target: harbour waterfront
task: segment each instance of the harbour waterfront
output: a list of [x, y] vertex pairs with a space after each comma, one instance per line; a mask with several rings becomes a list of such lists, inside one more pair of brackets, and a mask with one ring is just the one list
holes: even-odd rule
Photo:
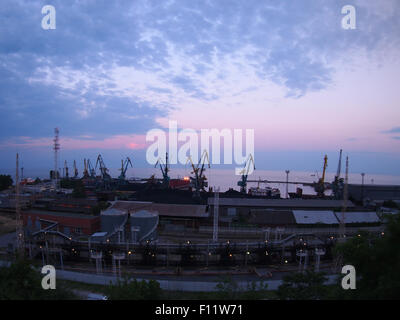
[[[210, 187], [219, 187], [222, 192], [232, 188], [239, 190], [237, 183], [240, 179], [240, 176], [235, 175], [234, 169], [220, 169], [206, 168], [206, 174]], [[378, 185], [400, 185], [400, 176], [392, 175], [388, 175], [370, 174], [366, 173], [364, 180], [365, 185], [373, 184]], [[286, 181], [286, 174], [284, 170], [280, 171], [259, 170], [255, 170], [253, 174], [249, 175], [248, 180], [255, 180]], [[156, 178], [162, 178], [159, 168], [129, 168], [127, 171], [127, 179], [139, 178], [148, 178], [154, 174]], [[321, 174], [314, 172], [290, 171], [289, 176], [289, 181], [310, 182], [316, 182]], [[49, 179], [49, 170], [43, 169], [33, 169], [25, 168], [24, 177], [34, 179], [38, 177], [42, 179]], [[191, 175], [191, 168], [175, 168], [171, 167], [171, 178], [181, 178]], [[349, 173], [349, 184], [362, 184], [362, 176], [358, 173]], [[268, 186], [280, 189], [282, 197], [286, 191], [286, 183], [275, 184], [273, 183]], [[307, 186], [302, 186], [304, 194], [315, 194], [314, 188]], [[4, 174], [10, 174], [15, 180], [15, 171], [11, 169], [2, 169], [0, 172]], [[333, 182], [335, 173], [326, 172], [326, 182]], [[116, 177], [120, 174], [120, 170], [116, 168], [110, 168], [110, 172], [111, 176]], [[295, 192], [297, 187], [301, 187], [301, 185], [289, 184], [288, 188], [290, 192]], [[257, 186], [257, 183], [249, 183], [248, 187]], [[260, 184], [260, 187], [265, 186], [265, 184]], [[59, 172], [62, 173], [62, 167]]]

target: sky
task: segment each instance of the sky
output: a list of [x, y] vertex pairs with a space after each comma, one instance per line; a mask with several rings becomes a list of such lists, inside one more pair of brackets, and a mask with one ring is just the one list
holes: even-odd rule
[[[122, 158], [129, 156], [136, 167], [148, 167], [146, 151], [150, 144], [145, 138], [150, 129], [167, 130], [169, 121], [176, 121], [180, 129], [250, 129], [254, 130], [254, 159], [258, 168], [266, 170], [294, 170], [309, 171], [322, 170], [323, 155], [328, 154], [328, 170], [336, 172], [339, 149], [349, 156], [350, 171], [394, 175], [400, 175], [400, 93], [398, 82], [400, 71], [400, 2], [396, 0], [352, 0], [340, 1], [309, 0], [293, 1], [241, 0], [148, 0], [136, 1], [82, 0], [38, 1], [2, 0], [0, 12], [0, 170], [14, 168], [17, 151], [25, 168], [50, 168], [53, 163], [52, 142], [55, 126], [60, 130], [60, 163], [77, 161], [81, 167], [85, 157], [93, 160], [100, 153], [109, 167], [118, 167]], [[42, 8], [50, 4], [56, 9], [56, 29], [42, 29]], [[356, 10], [356, 29], [342, 29], [342, 8], [351, 4]]]

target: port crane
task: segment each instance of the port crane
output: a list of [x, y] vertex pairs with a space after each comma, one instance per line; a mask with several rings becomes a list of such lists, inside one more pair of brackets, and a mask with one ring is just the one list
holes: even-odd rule
[[342, 178], [340, 178], [341, 170], [342, 153], [342, 149], [340, 150], [339, 159], [337, 172], [336, 174], [333, 182], [332, 183], [332, 189], [334, 196], [334, 198], [338, 200], [341, 199], [342, 199], [343, 195], [344, 187], [344, 179]]
[[64, 166], [64, 176], [67, 180], [69, 177], [69, 169], [67, 163], [67, 162], [65, 159]]
[[204, 190], [208, 185], [207, 178], [204, 176], [206, 160], [208, 164], [208, 168], [210, 168], [210, 164], [207, 150], [204, 150], [197, 165], [195, 166], [190, 155], [189, 154], [187, 162], [190, 162], [193, 170], [191, 173], [195, 175], [194, 177], [190, 177], [191, 182], [195, 189], [195, 197], [200, 197], [200, 191]]
[[[95, 170], [92, 166], [90, 160], [91, 159], [84, 159], [84, 164], [83, 177], [86, 178], [90, 178], [88, 177], [95, 178], [96, 174], [95, 175]], [[77, 174], [77, 171], [76, 172]]]
[[121, 170], [120, 168], [121, 173], [119, 177], [120, 180], [125, 180], [126, 178], [126, 173], [129, 165], [130, 165], [132, 169], [133, 167], [132, 163], [129, 157], [128, 156], [125, 160], [121, 160]]
[[88, 178], [89, 176], [87, 161], [88, 160], [84, 159], [84, 165], [83, 174], [83, 178]]
[[155, 169], [159, 164], [163, 179], [163, 186], [166, 188], [170, 187], [169, 186], [170, 178], [168, 172], [169, 174], [169, 166], [168, 157], [168, 153], [166, 153], [165, 164], [160, 156], [155, 165]]
[[325, 177], [327, 165], [327, 162], [328, 158], [326, 154], [324, 157], [324, 162], [322, 176], [315, 185], [315, 190], [317, 193], [318, 197], [324, 197], [325, 185]]
[[[109, 171], [105, 165], [105, 164], [101, 155], [99, 154], [97, 158], [95, 169], [97, 169], [97, 166], [99, 166], [102, 178], [104, 179], [102, 180], [111, 180], [111, 177], [108, 172], [110, 172]], [[90, 163], [89, 161], [89, 165], [90, 167]]]
[[249, 172], [252, 167], [254, 171], [255, 169], [255, 165], [253, 157], [250, 153], [246, 160], [243, 170], [239, 173], [243, 174], [241, 176], [241, 180], [237, 182], [237, 185], [240, 186], [240, 192], [246, 194], [247, 190], [247, 181]]
[[91, 165], [90, 159], [86, 160], [88, 161], [88, 167], [90, 175], [90, 177], [95, 178], [96, 176], [96, 168], [93, 168], [92, 163]]
[[75, 180], [78, 176], [78, 170], [76, 165], [76, 161], [74, 160], [73, 164], [74, 174], [74, 178]]

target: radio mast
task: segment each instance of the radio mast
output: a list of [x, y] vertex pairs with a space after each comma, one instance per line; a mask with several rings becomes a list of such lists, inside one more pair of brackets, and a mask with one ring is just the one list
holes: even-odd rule
[[19, 162], [19, 155], [17, 152], [16, 157], [16, 181], [15, 183], [16, 187], [15, 191], [16, 211], [16, 235], [17, 249], [17, 253], [21, 256], [25, 255], [24, 254], [24, 236], [23, 223], [20, 206], [20, 195]]
[[59, 129], [57, 128], [55, 128], [54, 133], [55, 131], [55, 136], [53, 140], [54, 142], [53, 151], [54, 149], [54, 174], [53, 178], [54, 188], [56, 190], [58, 186], [58, 152], [60, 148], [59, 139]]

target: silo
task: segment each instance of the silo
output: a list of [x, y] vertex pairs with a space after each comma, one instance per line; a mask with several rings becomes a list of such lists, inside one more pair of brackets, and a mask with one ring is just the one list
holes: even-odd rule
[[109, 208], [101, 212], [101, 231], [106, 233], [107, 231], [108, 235], [112, 235], [117, 230], [124, 226], [127, 220], [128, 216], [127, 212], [125, 211], [120, 210], [112, 208]]
[[159, 220], [159, 216], [157, 211], [140, 210], [136, 212], [130, 214], [130, 219], [131, 233], [133, 242], [139, 242], [148, 240], [151, 241], [156, 240], [157, 236], [157, 232], [156, 232]]

